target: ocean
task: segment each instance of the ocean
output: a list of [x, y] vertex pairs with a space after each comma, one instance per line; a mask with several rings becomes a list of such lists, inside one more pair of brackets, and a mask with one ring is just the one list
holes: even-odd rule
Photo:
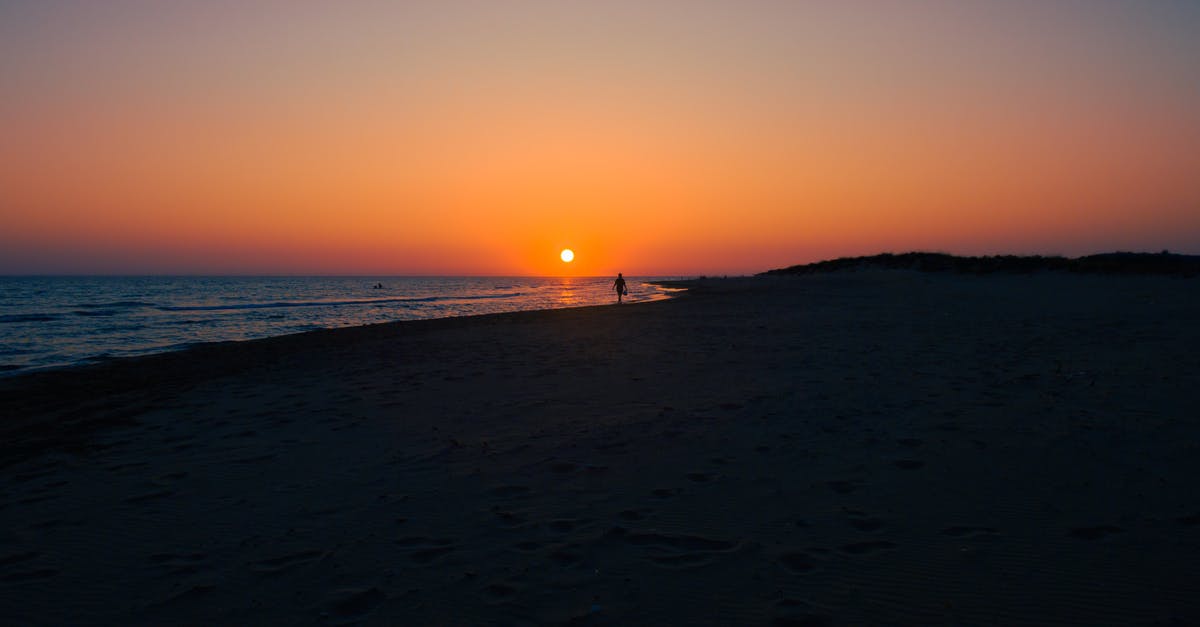
[[[408, 320], [615, 303], [611, 277], [534, 278], [525, 277], [146, 277], [0, 277], [0, 376], [130, 356], [182, 349], [198, 343], [245, 340], [321, 329]], [[673, 291], [647, 283], [652, 277], [628, 278], [628, 303], [668, 298]]]

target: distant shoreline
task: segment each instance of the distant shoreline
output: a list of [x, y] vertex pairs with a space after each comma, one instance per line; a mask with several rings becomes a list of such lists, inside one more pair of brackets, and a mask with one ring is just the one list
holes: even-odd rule
[[1176, 254], [1166, 251], [1154, 253], [1113, 252], [1071, 258], [1060, 256], [1025, 256], [1007, 255], [985, 256], [959, 256], [942, 253], [916, 251], [901, 254], [885, 253], [869, 256], [845, 257], [765, 271], [755, 276], [795, 275], [879, 268], [913, 270], [928, 272], [950, 272], [976, 274], [1004, 273], [1023, 274], [1045, 271], [1093, 274], [1148, 275], [1191, 277], [1200, 275], [1200, 256]]

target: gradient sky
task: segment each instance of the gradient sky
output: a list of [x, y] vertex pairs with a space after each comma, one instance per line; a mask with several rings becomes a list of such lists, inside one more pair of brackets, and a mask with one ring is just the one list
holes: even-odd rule
[[[1082, 254], [1120, 249], [1200, 252], [1200, 3], [1186, 0], [646, 1], [224, 2], [0, 1], [0, 273], [700, 274], [752, 272], [830, 257], [917, 249], [969, 254], [1017, 253]], [[572, 267], [557, 260], [563, 246], [577, 251]]]

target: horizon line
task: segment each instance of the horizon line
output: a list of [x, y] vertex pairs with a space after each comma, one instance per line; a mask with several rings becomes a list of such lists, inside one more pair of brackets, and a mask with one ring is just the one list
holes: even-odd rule
[[[306, 278], [314, 277], [335, 278], [544, 278], [610, 278], [615, 275], [551, 275], [497, 274], [363, 274], [283, 273], [103, 273], [0, 273], [0, 278], [133, 278], [144, 277], [167, 278]], [[632, 278], [651, 277], [688, 277], [711, 276], [717, 273], [668, 273], [624, 274]], [[728, 276], [749, 276], [743, 273], [718, 273]]]

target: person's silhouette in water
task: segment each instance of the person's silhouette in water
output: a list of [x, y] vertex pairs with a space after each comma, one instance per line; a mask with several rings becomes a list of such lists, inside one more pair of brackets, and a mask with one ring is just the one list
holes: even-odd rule
[[627, 294], [628, 292], [625, 279], [623, 277], [622, 273], [619, 273], [613, 284], [613, 288], [616, 292], [618, 296], [618, 303], [621, 304], [623, 295]]

